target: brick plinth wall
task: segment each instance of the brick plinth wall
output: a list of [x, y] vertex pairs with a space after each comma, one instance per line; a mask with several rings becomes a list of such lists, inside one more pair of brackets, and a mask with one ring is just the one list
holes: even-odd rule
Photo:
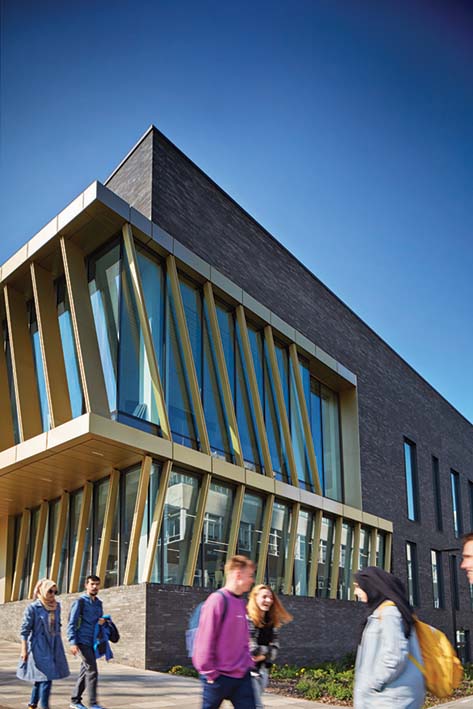
[[[189, 665], [185, 647], [185, 631], [189, 617], [195, 606], [208, 596], [206, 591], [189, 587], [139, 584], [140, 585], [105, 589], [100, 592], [105, 612], [111, 614], [119, 629], [122, 638], [113, 648], [116, 661], [136, 667], [157, 670], [162, 670], [178, 664]], [[310, 665], [326, 660], [338, 659], [355, 649], [360, 626], [365, 610], [362, 605], [350, 602], [313, 599], [298, 597], [283, 597], [284, 604], [295, 620], [281, 630], [281, 650], [277, 662]], [[24, 611], [30, 600], [0, 605], [0, 638], [19, 643], [19, 630]], [[70, 606], [78, 594], [59, 596], [62, 608], [62, 627], [65, 647], [67, 643], [65, 635]]]

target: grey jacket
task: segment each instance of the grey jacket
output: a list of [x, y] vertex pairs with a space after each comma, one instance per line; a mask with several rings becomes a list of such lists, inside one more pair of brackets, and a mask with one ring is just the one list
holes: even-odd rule
[[355, 709], [420, 709], [424, 703], [425, 689], [423, 675], [408, 657], [410, 653], [422, 664], [422, 659], [416, 634], [414, 628], [409, 638], [404, 635], [401, 614], [395, 606], [384, 606], [380, 612], [379, 608], [368, 618], [357, 653], [355, 672], [354, 705]]

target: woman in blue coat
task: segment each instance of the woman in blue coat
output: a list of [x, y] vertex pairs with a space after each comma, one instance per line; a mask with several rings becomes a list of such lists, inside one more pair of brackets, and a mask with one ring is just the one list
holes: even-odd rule
[[368, 605], [369, 612], [358, 649], [355, 668], [354, 709], [420, 709], [424, 704], [425, 688], [423, 675], [409, 657], [413, 656], [419, 664], [423, 664], [414, 624], [413, 612], [406, 595], [402, 582], [395, 576], [377, 567], [368, 567], [355, 574], [355, 595]]
[[17, 675], [20, 679], [34, 683], [29, 705], [29, 709], [35, 709], [39, 706], [43, 709], [49, 709], [49, 698], [53, 679], [65, 678], [70, 674], [61, 637], [60, 604], [56, 601], [57, 587], [54, 581], [44, 578], [37, 586], [35, 590], [36, 600], [26, 608], [21, 628], [21, 659], [17, 671]]

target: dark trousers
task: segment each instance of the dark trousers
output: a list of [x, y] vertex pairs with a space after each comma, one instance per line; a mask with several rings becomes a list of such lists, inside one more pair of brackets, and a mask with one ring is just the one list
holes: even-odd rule
[[249, 672], [242, 678], [235, 678], [223, 675], [218, 676], [216, 680], [212, 683], [208, 683], [206, 679], [202, 677], [203, 689], [203, 702], [202, 709], [218, 709], [224, 699], [231, 701], [235, 709], [256, 709], [250, 673]]
[[88, 692], [89, 700], [89, 704], [93, 705], [97, 703], [97, 682], [98, 676], [97, 663], [93, 647], [88, 645], [79, 644], [78, 647], [80, 652], [81, 662], [78, 679], [71, 698], [72, 703], [80, 703], [86, 687]]
[[51, 690], [52, 684], [52, 680], [47, 681], [35, 682], [33, 686], [30, 702], [30, 706], [37, 706], [39, 702], [42, 709], [48, 709], [49, 705], [49, 698]]

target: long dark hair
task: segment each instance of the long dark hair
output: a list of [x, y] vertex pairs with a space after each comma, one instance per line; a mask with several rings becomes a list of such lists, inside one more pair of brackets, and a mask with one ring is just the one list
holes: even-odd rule
[[408, 600], [406, 592], [403, 584], [396, 576], [377, 567], [372, 566], [361, 570], [355, 574], [355, 582], [367, 594], [368, 598], [367, 606], [370, 614], [384, 601], [392, 601], [398, 609], [402, 617], [403, 629], [406, 638], [410, 636], [412, 628], [414, 623], [413, 610]]

